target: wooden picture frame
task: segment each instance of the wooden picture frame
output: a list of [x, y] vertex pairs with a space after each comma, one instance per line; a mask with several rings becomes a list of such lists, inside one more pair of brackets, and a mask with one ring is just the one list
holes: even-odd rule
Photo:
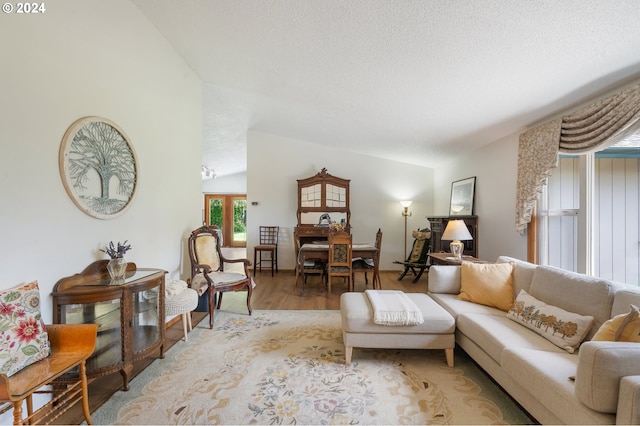
[[68, 128], [62, 140], [59, 153], [59, 165], [61, 177], [66, 191], [76, 206], [86, 214], [99, 219], [111, 219], [122, 215], [130, 206], [137, 189], [138, 177], [138, 161], [133, 147], [125, 133], [113, 122], [105, 118], [89, 116], [78, 119]]
[[449, 216], [473, 216], [475, 186], [476, 178], [475, 176], [453, 182], [451, 189], [450, 207]]

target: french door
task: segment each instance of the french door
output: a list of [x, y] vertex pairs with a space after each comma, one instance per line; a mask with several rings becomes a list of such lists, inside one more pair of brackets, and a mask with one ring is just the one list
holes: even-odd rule
[[222, 230], [222, 237], [221, 246], [228, 247], [246, 247], [246, 194], [204, 194], [204, 220], [207, 225], [216, 225]]

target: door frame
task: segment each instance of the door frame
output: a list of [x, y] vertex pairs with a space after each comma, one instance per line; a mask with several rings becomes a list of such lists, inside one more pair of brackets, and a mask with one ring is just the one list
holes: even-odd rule
[[246, 194], [226, 194], [204, 193], [204, 205], [203, 209], [204, 213], [203, 218], [205, 224], [210, 225], [210, 210], [209, 208], [210, 200], [215, 199], [222, 199], [223, 212], [222, 239], [224, 247], [246, 247], [246, 241], [236, 241], [234, 238], [234, 228], [233, 224], [234, 208], [233, 208], [235, 200], [246, 200]]

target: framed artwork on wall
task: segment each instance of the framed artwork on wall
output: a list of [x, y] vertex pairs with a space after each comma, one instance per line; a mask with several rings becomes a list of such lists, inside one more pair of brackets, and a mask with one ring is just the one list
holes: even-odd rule
[[473, 215], [475, 185], [476, 177], [472, 177], [453, 182], [451, 189], [450, 209], [449, 216], [469, 216]]
[[66, 132], [62, 140], [59, 153], [59, 165], [61, 177], [66, 191], [76, 206], [90, 216], [101, 219], [110, 219], [122, 215], [129, 207], [137, 189], [138, 175], [138, 161], [132, 145], [123, 130], [110, 120], [99, 117], [84, 117], [73, 123]]

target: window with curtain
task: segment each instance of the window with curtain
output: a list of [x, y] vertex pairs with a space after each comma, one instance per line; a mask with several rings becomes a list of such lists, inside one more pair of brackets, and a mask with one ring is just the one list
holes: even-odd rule
[[585, 155], [618, 143], [636, 133], [640, 130], [640, 83], [635, 83], [593, 103], [533, 128], [520, 135], [518, 154], [517, 196], [516, 203], [516, 231], [524, 233], [531, 219], [538, 197], [543, 191], [549, 177], [558, 163], [558, 153]]
[[606, 149], [582, 156], [561, 154], [558, 159], [558, 165], [553, 171], [539, 200], [538, 209], [538, 259], [540, 264], [546, 264], [578, 272], [584, 272], [607, 279], [624, 282], [631, 285], [640, 285], [640, 170], [640, 132]]

